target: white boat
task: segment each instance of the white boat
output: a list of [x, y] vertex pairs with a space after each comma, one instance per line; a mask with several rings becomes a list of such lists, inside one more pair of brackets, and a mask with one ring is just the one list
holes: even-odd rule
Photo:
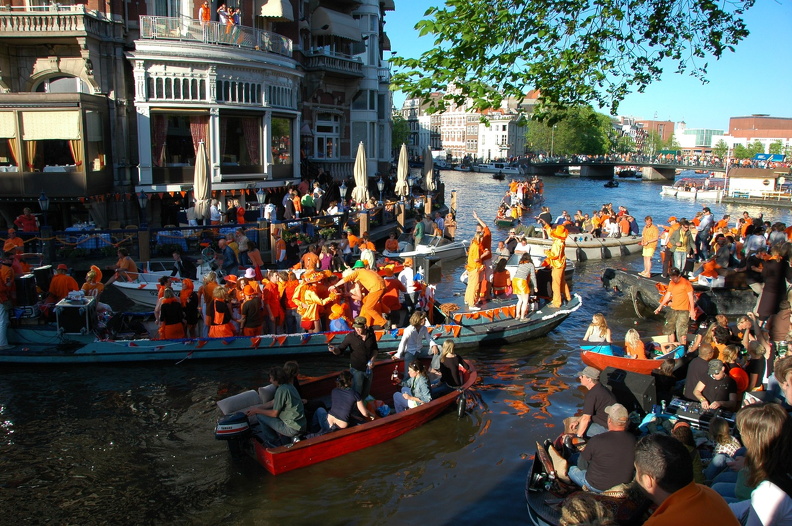
[[677, 193], [677, 188], [673, 186], [669, 185], [664, 185], [661, 190], [660, 195], [674, 197], [676, 197]]
[[697, 189], [692, 186], [690, 187], [678, 187], [676, 197], [679, 199], [688, 199], [695, 200], [697, 195]]
[[709, 189], [697, 189], [696, 200], [710, 200], [719, 201], [723, 194], [723, 189], [717, 188], [713, 188]]
[[453, 168], [454, 171], [467, 172], [471, 172], [473, 168], [469, 165], [460, 165]]
[[454, 259], [466, 256], [466, 248], [469, 243], [467, 240], [457, 241], [451, 241], [445, 238], [437, 236], [425, 236], [422, 243], [415, 247], [413, 246], [411, 234], [405, 233], [400, 236], [399, 241], [399, 252], [393, 252], [385, 250], [381, 253], [387, 257], [425, 257], [432, 261], [443, 259]]
[[473, 171], [480, 173], [496, 173], [501, 172], [505, 175], [522, 175], [519, 166], [512, 166], [508, 163], [504, 162], [491, 162], [493, 163], [476, 164], [472, 166]]
[[[158, 298], [158, 287], [159, 279], [164, 276], [171, 276], [173, 260], [152, 260], [143, 265], [136, 281], [130, 282], [114, 281], [113, 285], [128, 298], [136, 304], [154, 308]], [[218, 268], [203, 262], [197, 269], [197, 279], [193, 281], [196, 289], [201, 285], [203, 276], [211, 270], [216, 272], [218, 279], [222, 279], [223, 273]], [[181, 290], [181, 280], [177, 277], [171, 277], [171, 287], [177, 295]]]
[[[581, 262], [582, 261], [617, 258], [641, 252], [642, 248], [640, 244], [641, 236], [623, 236], [619, 238], [598, 238], [586, 233], [577, 234], [569, 234], [566, 240], [565, 254], [568, 260]], [[526, 242], [532, 246], [531, 254], [544, 254], [544, 250], [549, 249], [553, 240], [534, 237], [529, 237]]]
[[724, 183], [723, 179], [684, 178], [678, 180], [671, 186], [663, 186], [660, 195], [673, 196], [679, 199], [702, 200], [709, 200], [718, 201], [722, 197]]

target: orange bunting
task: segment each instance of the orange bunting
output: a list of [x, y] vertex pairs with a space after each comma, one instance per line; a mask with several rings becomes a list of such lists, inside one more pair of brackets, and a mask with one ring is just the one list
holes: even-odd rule
[[170, 191], [169, 193], [170, 197], [174, 197], [175, 195], [175, 191]]
[[84, 197], [79, 197], [79, 201], [84, 204], [86, 200], [86, 198]]
[[333, 333], [326, 333], [325, 335], [327, 344], [328, 343], [331, 342], [335, 336], [335, 334]]
[[130, 200], [131, 196], [131, 194], [129, 193], [125, 193], [124, 196], [126, 201]]
[[205, 346], [207, 342], [207, 340], [198, 340], [196, 343], [196, 347], [199, 348], [201, 348]]
[[481, 313], [472, 313], [468, 316], [471, 318], [476, 320], [480, 319]]
[[457, 337], [458, 337], [462, 327], [459, 325], [457, 325], [453, 327], [454, 336]]
[[116, 193], [115, 196], [116, 201], [120, 201], [121, 199], [121, 195], [120, 193]]
[[480, 314], [486, 318], [490, 319], [488, 320], [493, 320], [495, 316], [495, 312], [489, 310], [481, 313]]
[[278, 337], [274, 339], [277, 340], [279, 344], [280, 345], [282, 346], [285, 342], [287, 338], [287, 336], [278, 336]]
[[158, 192], [157, 194], [161, 200], [164, 196], [164, 192]]
[[378, 342], [380, 341], [385, 332], [384, 330], [376, 330], [374, 332], [377, 343]]
[[513, 305], [509, 307], [509, 313], [511, 317], [516, 317], [517, 312], [516, 309], [516, 305]]
[[138, 288], [140, 289], [144, 289], [146, 287], [146, 283], [141, 283]]
[[185, 191], [181, 191], [180, 194], [182, 197], [183, 198], [185, 197], [187, 192]]
[[258, 348], [261, 341], [261, 337], [254, 337], [252, 338], [251, 339], [251, 344], [250, 348]]

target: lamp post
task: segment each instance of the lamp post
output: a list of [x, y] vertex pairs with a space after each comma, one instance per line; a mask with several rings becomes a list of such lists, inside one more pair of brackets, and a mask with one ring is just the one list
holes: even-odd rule
[[347, 192], [347, 187], [343, 181], [341, 185], [339, 188], [338, 188], [343, 207], [345, 208], [346, 206], [346, 200], [345, 200]]
[[554, 133], [557, 126], [557, 125], [554, 124], [552, 127], [551, 134], [551, 158], [555, 157], [554, 156]]
[[148, 200], [147, 194], [141, 190], [137, 195], [138, 202], [140, 207], [141, 215], [140, 213], [141, 225], [142, 227], [145, 222], [146, 224], [145, 217], [145, 211], [147, 206]]
[[263, 188], [259, 188], [257, 192], [256, 193], [256, 197], [259, 204], [260, 215], [259, 217], [261, 221], [263, 218], [263, 213], [266, 196], [265, 191], [264, 193]]
[[380, 202], [384, 201], [383, 200], [383, 193], [385, 185], [385, 182], [383, 181], [381, 175], [376, 184], [379, 191], [380, 197]]
[[43, 226], [47, 226], [47, 214], [49, 207], [50, 201], [43, 189], [38, 199], [39, 206], [42, 212], [43, 220]]

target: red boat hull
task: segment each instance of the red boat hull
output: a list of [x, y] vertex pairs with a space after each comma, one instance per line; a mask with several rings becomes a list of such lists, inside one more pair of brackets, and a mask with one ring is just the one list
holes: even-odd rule
[[[334, 458], [382, 443], [402, 435], [428, 422], [456, 403], [460, 392], [454, 391], [426, 404], [398, 413], [317, 437], [301, 441], [291, 446], [268, 448], [256, 439], [251, 439], [255, 459], [272, 474], [276, 475]], [[401, 369], [402, 362], [385, 361], [375, 364], [373, 372], [371, 393], [373, 397], [392, 406], [392, 395], [400, 389], [390, 381], [395, 364]], [[308, 399], [329, 395], [334, 386], [338, 371], [312, 381], [301, 383], [302, 395]], [[476, 382], [477, 376], [475, 365], [468, 361], [470, 368], [464, 375], [465, 381], [462, 388], [466, 390]]]
[[652, 359], [636, 359], [606, 355], [591, 351], [581, 350], [581, 359], [585, 364], [596, 368], [601, 371], [608, 367], [612, 367], [641, 374], [649, 374], [660, 367], [664, 360]]

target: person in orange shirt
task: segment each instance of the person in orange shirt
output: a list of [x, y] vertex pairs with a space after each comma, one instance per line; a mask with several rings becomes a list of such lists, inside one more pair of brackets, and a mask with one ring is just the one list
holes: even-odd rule
[[217, 338], [232, 337], [236, 335], [235, 325], [232, 322], [232, 309], [228, 302], [228, 297], [225, 289], [221, 286], [216, 286], [213, 292], [212, 301], [207, 305], [206, 310], [205, 323], [208, 328], [208, 336], [212, 338]]
[[368, 326], [372, 326], [377, 325], [384, 328], [387, 324], [387, 320], [383, 316], [383, 314], [389, 312], [386, 306], [380, 301], [385, 291], [385, 280], [375, 271], [363, 268], [344, 270], [343, 278], [333, 285], [329, 287], [329, 291], [334, 291], [339, 287], [347, 283], [353, 282], [357, 283], [369, 292], [363, 296], [360, 316], [366, 317]]
[[83, 286], [81, 290], [85, 293], [86, 296], [98, 298], [100, 294], [104, 291], [104, 285], [101, 281], [101, 274], [97, 278], [97, 274], [94, 270], [90, 270], [86, 275], [86, 281]]
[[286, 246], [286, 242], [282, 238], [280, 234], [280, 230], [277, 230], [273, 235], [275, 240], [275, 244], [274, 249], [272, 253], [274, 258], [274, 262], [277, 269], [285, 269], [287, 265]]
[[138, 277], [138, 270], [136, 265], [129, 255], [127, 249], [122, 247], [117, 250], [118, 260], [115, 266], [109, 267], [107, 268], [116, 272], [108, 281], [105, 285], [111, 284], [116, 280], [120, 278], [124, 281], [135, 281]]
[[496, 265], [493, 275], [492, 281], [493, 293], [494, 297], [506, 297], [511, 287], [511, 277], [509, 272], [506, 268], [507, 259], [500, 259]]
[[668, 335], [670, 342], [679, 341], [682, 345], [686, 344], [689, 320], [696, 319], [696, 305], [692, 285], [687, 279], [681, 276], [681, 271], [673, 267], [670, 272], [670, 280], [665, 294], [654, 312], [658, 315], [665, 306], [670, 304], [671, 312], [667, 314], [663, 332]]
[[300, 198], [299, 193], [295, 190], [292, 195], [292, 200], [295, 212], [295, 217], [299, 218], [302, 211], [301, 199]]
[[302, 317], [301, 326], [309, 333], [317, 333], [322, 331], [320, 306], [321, 307], [334, 301], [338, 295], [337, 293], [332, 293], [327, 297], [322, 299], [317, 292], [317, 286], [324, 278], [324, 274], [321, 272], [307, 272], [303, 278], [303, 282], [306, 286], [301, 298], [302, 304]]
[[8, 239], [4, 242], [3, 251], [6, 252], [24, 252], [24, 243], [22, 239], [16, 236], [16, 230], [11, 227], [8, 231]]
[[560, 308], [562, 304], [562, 300], [571, 301], [571, 296], [569, 288], [565, 278], [566, 260], [565, 249], [566, 245], [567, 231], [563, 225], [556, 225], [555, 230], [544, 221], [544, 229], [548, 236], [553, 242], [550, 249], [545, 251], [546, 260], [551, 268], [552, 290], [553, 294], [551, 305], [556, 308]]
[[68, 268], [65, 264], [61, 263], [57, 267], [55, 274], [51, 280], [46, 303], [56, 303], [66, 298], [69, 292], [81, 290], [75, 279], [67, 274]]
[[639, 333], [634, 329], [629, 329], [625, 336], [625, 353], [627, 357], [635, 359], [647, 359], [644, 343], [641, 341]]
[[728, 223], [731, 215], [725, 214], [722, 219], [715, 223], [714, 230], [716, 232], [721, 232], [723, 228], [728, 228]]
[[477, 306], [480, 300], [480, 292], [481, 282], [484, 281], [484, 270], [483, 257], [484, 253], [483, 242], [483, 227], [477, 223], [475, 236], [470, 243], [468, 250], [468, 257], [465, 269], [467, 273], [467, 286], [464, 299], [469, 311], [477, 311], [481, 309]]
[[374, 243], [370, 241], [368, 232], [363, 232], [359, 241], [359, 246], [360, 250], [368, 249], [374, 251], [376, 250]]
[[180, 339], [185, 337], [185, 328], [183, 308], [179, 300], [172, 289], [168, 288], [165, 291], [161, 302], [159, 306], [159, 336], [163, 339]]
[[640, 244], [643, 248], [642, 251], [644, 266], [643, 272], [639, 272], [639, 275], [647, 278], [651, 277], [651, 261], [656, 249], [659, 239], [659, 230], [653, 223], [652, 216], [645, 216], [645, 226], [642, 233], [642, 238]]
[[395, 276], [392, 267], [384, 267], [382, 271], [384, 275], [383, 277], [385, 282], [385, 291], [382, 298], [382, 302], [389, 311], [394, 312], [400, 311], [402, 306], [399, 300], [399, 293], [406, 293], [407, 290], [404, 284]]
[[391, 232], [388, 239], [385, 243], [385, 250], [386, 250], [392, 253], [399, 253], [399, 243], [396, 237], [395, 232]]
[[301, 267], [307, 271], [313, 271], [319, 269], [320, 263], [316, 245], [310, 245], [305, 253], [301, 259]]

